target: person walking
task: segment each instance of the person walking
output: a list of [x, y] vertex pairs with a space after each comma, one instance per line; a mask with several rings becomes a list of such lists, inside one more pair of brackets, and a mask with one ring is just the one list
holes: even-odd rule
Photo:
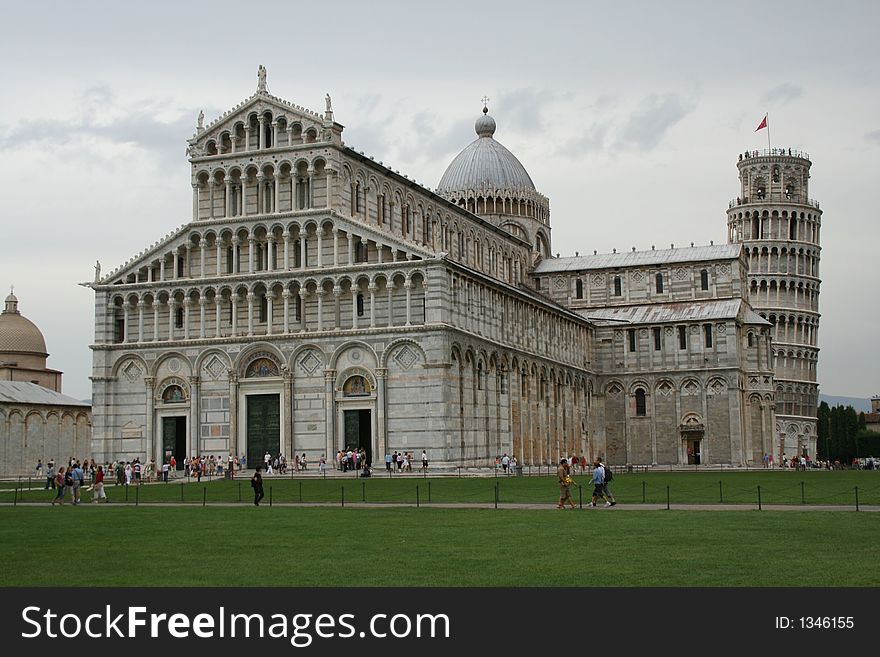
[[600, 464], [603, 470], [603, 490], [606, 500], [610, 501], [610, 506], [616, 505], [616, 501], [610, 490], [609, 485], [613, 478], [613, 473], [609, 466], [605, 462], [600, 459]]
[[606, 496], [604, 486], [604, 481], [605, 471], [601, 464], [600, 459], [595, 459], [591, 481], [590, 483], [594, 485], [594, 488], [589, 506], [596, 507], [596, 502], [600, 496], [607, 501], [605, 505], [607, 507], [613, 506]]
[[80, 490], [84, 483], [84, 473], [80, 464], [77, 462], [73, 470], [73, 485], [72, 489], [73, 495], [73, 504], [77, 506], [80, 502], [80, 497], [81, 495]]
[[559, 509], [564, 509], [566, 501], [573, 510], [575, 506], [571, 495], [570, 488], [573, 483], [570, 473], [570, 466], [567, 459], [562, 458], [560, 461], [557, 471], [560, 493], [559, 501], [557, 507]]
[[54, 461], [50, 460], [47, 465], [46, 479], [45, 490], [48, 490], [51, 486], [51, 488], [55, 488], [55, 470]]
[[422, 461], [422, 469], [425, 473], [428, 469], [428, 459], [427, 455], [426, 450], [423, 449], [421, 457]]
[[55, 476], [54, 485], [56, 489], [56, 493], [55, 497], [52, 501], [53, 506], [57, 503], [64, 505], [65, 477], [66, 475], [64, 466], [60, 466]]
[[99, 465], [95, 475], [93, 489], [93, 496], [92, 503], [98, 503], [102, 498], [105, 503], [109, 501], [104, 488], [104, 475], [103, 466]]
[[251, 485], [254, 491], [254, 505], [259, 506], [260, 501], [264, 498], [263, 481], [261, 473], [261, 467], [256, 465], [255, 471], [251, 479]]

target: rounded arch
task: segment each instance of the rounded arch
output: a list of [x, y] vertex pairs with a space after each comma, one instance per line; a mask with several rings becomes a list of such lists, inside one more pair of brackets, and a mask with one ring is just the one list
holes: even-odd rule
[[344, 352], [354, 347], [360, 347], [367, 351], [373, 358], [373, 363], [379, 363], [379, 358], [372, 346], [365, 342], [360, 340], [350, 340], [352, 341], [347, 341], [337, 347], [332, 354], [329, 360], [329, 366], [331, 369], [336, 368], [340, 357]]
[[280, 374], [283, 365], [286, 369], [286, 361], [281, 351], [273, 344], [266, 342], [258, 342], [248, 346], [242, 351], [233, 363], [233, 368], [241, 377], [245, 376], [248, 367], [251, 363], [259, 358], [268, 358], [274, 362]]
[[395, 351], [405, 345], [411, 347], [417, 352], [423, 363], [427, 362], [427, 358], [424, 351], [417, 341], [409, 338], [400, 338], [391, 342], [382, 352], [379, 362], [379, 367], [383, 368], [387, 368], [389, 359]]

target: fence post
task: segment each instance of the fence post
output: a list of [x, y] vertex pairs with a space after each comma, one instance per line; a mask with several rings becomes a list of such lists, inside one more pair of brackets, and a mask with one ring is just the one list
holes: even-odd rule
[[723, 505], [723, 483], [720, 479], [719, 482], [719, 503]]
[[418, 509], [420, 506], [419, 490], [419, 486], [417, 484], [416, 487], [416, 505]]
[[345, 485], [341, 486], [341, 506], [344, 507], [344, 486]]
[[642, 483], [642, 489], [643, 497], [642, 504], [646, 503], [646, 483], [644, 480]]
[[578, 485], [579, 501], [579, 509], [583, 510], [582, 509], [583, 507], [582, 492], [582, 487], [579, 483]]
[[302, 489], [302, 482], [301, 480], [297, 483], [299, 483], [299, 502], [301, 503], [303, 502]]
[[800, 503], [805, 504], [805, 482], [801, 480], [801, 494], [802, 499]]
[[458, 476], [460, 479], [461, 475], [461, 468], [462, 467], [458, 466]]
[[667, 508], [667, 510], [670, 510], [670, 487], [668, 484], [666, 487]]
[[[14, 491], [14, 502], [13, 507], [17, 506], [18, 492], [18, 484], [16, 484]], [[63, 498], [62, 496], [62, 500], [63, 502]]]
[[426, 483], [428, 483], [428, 501], [430, 504], [431, 500], [431, 482], [430, 480]]
[[759, 485], [757, 486], [758, 502], [758, 510], [761, 511], [762, 509], [761, 490], [761, 486]]
[[498, 508], [499, 496], [499, 487], [497, 482], [496, 481], [495, 488], [495, 501], [494, 505], [496, 510]]
[[273, 487], [269, 485], [269, 506], [272, 507], [273, 503]]
[[858, 513], [859, 509], [859, 503], [858, 490], [858, 486], [855, 486], [854, 490], [855, 492], [855, 496], [856, 510]]

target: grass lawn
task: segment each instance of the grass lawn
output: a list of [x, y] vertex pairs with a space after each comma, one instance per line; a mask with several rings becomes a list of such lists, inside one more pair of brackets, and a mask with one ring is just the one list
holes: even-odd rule
[[[854, 488], [859, 486], [859, 504], [880, 504], [880, 471], [813, 471], [803, 472], [754, 470], [743, 472], [652, 472], [645, 474], [616, 474], [611, 487], [619, 503], [665, 503], [667, 485], [671, 503], [736, 503], [757, 504], [757, 487], [761, 486], [761, 501], [766, 504], [828, 504], [855, 505]], [[271, 486], [273, 500], [281, 502], [341, 502], [344, 488], [345, 501], [394, 502], [415, 503], [417, 485], [420, 501], [493, 503], [495, 486], [498, 482], [500, 502], [549, 503], [554, 501], [558, 491], [555, 476], [511, 477], [445, 477], [425, 479], [417, 474], [397, 476], [392, 479], [382, 475], [383, 470], [376, 470], [377, 476], [366, 480], [355, 477], [319, 479], [264, 478], [267, 498]], [[246, 502], [251, 494], [248, 480], [222, 481], [205, 479], [202, 484], [174, 482], [140, 487], [137, 494], [139, 503], [184, 501], [194, 503], [209, 502]], [[18, 499], [29, 502], [49, 501], [53, 494], [42, 490], [42, 482], [31, 480], [32, 489], [20, 491]], [[109, 484], [105, 487], [112, 500], [126, 500], [126, 489]], [[11, 501], [15, 482], [1, 482], [0, 501]], [[585, 499], [590, 495], [589, 476], [575, 474], [575, 482], [582, 485]], [[135, 491], [133, 487], [127, 492], [129, 501], [134, 501]], [[577, 488], [572, 492], [577, 501]], [[83, 499], [91, 499], [87, 491]]]
[[880, 530], [880, 514], [775, 512], [643, 511], [555, 511], [414, 509], [242, 507], [115, 507], [111, 505], [56, 508], [28, 506], [0, 507], [0, 586], [211, 586], [232, 585], [327, 586], [761, 586], [877, 586], [876, 539]]

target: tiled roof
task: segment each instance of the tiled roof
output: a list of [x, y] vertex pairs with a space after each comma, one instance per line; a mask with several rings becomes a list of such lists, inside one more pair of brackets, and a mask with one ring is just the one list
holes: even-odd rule
[[12, 381], [0, 381], [0, 403], [9, 403], [60, 406], [74, 406], [90, 408], [90, 403], [81, 401], [66, 395], [56, 392], [33, 383]]
[[646, 251], [630, 251], [615, 253], [543, 259], [534, 270], [535, 274], [628, 267], [674, 263], [697, 262], [739, 258], [742, 248], [742, 244], [724, 244], [719, 245], [688, 247]]
[[622, 325], [631, 324], [650, 324], [739, 318], [747, 323], [769, 323], [752, 312], [741, 299], [729, 299], [725, 300], [693, 301], [674, 303], [666, 303], [585, 309], [578, 312], [599, 325], [609, 323]]

